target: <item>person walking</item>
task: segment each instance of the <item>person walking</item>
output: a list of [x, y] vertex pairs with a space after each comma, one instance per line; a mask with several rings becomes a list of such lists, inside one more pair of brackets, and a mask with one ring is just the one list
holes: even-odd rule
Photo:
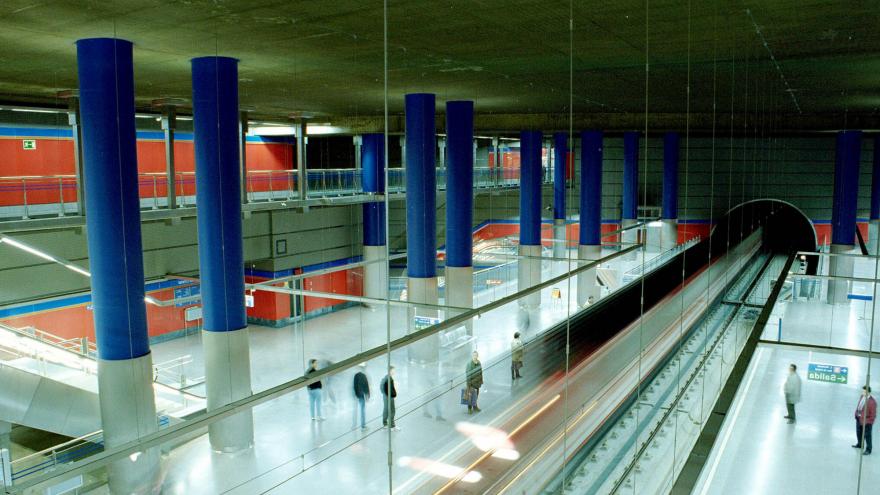
[[[353, 384], [354, 393], [357, 403], [355, 411], [355, 420], [356, 422], [358, 411], [360, 416], [360, 426], [362, 430], [366, 430], [365, 411], [366, 402], [370, 397], [370, 391], [367, 377], [365, 373], [366, 367], [366, 363], [361, 363], [358, 372], [354, 375]], [[354, 421], [353, 426], [357, 424]]]
[[[311, 383], [307, 386], [309, 398], [311, 418], [314, 421], [323, 421], [322, 412], [322, 384], [320, 380]], [[309, 367], [305, 375], [307, 378], [317, 372], [317, 359], [309, 359]]]
[[478, 406], [478, 397], [483, 381], [482, 368], [479, 359], [478, 351], [474, 351], [472, 355], [472, 360], [468, 362], [466, 369], [466, 374], [468, 414], [482, 411]]
[[515, 332], [513, 340], [511, 344], [511, 357], [512, 361], [511, 366], [512, 381], [521, 377], [519, 370], [523, 365], [524, 347], [522, 342], [520, 339], [520, 332]]
[[796, 422], [796, 416], [795, 405], [800, 402], [801, 392], [801, 380], [797, 372], [797, 366], [794, 364], [790, 364], [789, 368], [789, 372], [784, 385], [783, 389], [787, 411], [785, 418], [791, 424]]
[[387, 375], [380, 381], [380, 388], [383, 398], [383, 426], [391, 429], [394, 431], [399, 431], [395, 424], [395, 400], [397, 393], [393, 378], [395, 369], [392, 365]]
[[872, 427], [876, 417], [877, 403], [871, 394], [871, 387], [866, 385], [864, 387], [855, 411], [857, 443], [852, 446], [860, 449], [864, 447], [863, 455], [870, 455], [872, 451]]

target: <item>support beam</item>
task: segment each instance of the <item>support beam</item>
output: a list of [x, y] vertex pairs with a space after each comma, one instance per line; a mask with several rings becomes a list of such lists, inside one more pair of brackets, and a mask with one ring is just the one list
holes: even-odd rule
[[[601, 216], [603, 149], [603, 131], [594, 130], [581, 132], [580, 194], [579, 210], [580, 214], [578, 258], [582, 260], [598, 260], [601, 256]], [[577, 297], [578, 307], [583, 306], [591, 297], [597, 301], [600, 295], [600, 287], [597, 283], [597, 274], [595, 267], [578, 274], [577, 281], [578, 293]]]
[[240, 157], [239, 162], [240, 174], [241, 203], [246, 205], [249, 201], [248, 195], [247, 154], [247, 135], [249, 131], [248, 120], [248, 113], [244, 111], [240, 112], [239, 127], [239, 147]]
[[85, 184], [82, 148], [82, 130], [80, 114], [80, 100], [78, 96], [73, 96], [68, 98], [68, 122], [71, 127], [73, 144], [75, 177], [76, 183], [76, 193], [77, 213], [81, 215], [85, 215]]
[[[152, 365], [147, 329], [137, 169], [132, 42], [107, 37], [77, 40], [77, 58], [83, 142], [84, 169], [87, 200], [86, 225], [91, 277], [93, 314], [98, 354], [98, 387], [105, 447], [114, 448], [158, 431], [152, 379]], [[110, 493], [145, 493], [153, 490], [159, 463], [158, 449], [149, 449], [136, 458], [116, 461], [109, 468]]]
[[675, 132], [669, 132], [664, 135], [664, 162], [663, 175], [662, 224], [660, 236], [660, 248], [665, 251], [671, 249], [678, 244], [678, 231], [677, 227], [678, 217], [678, 190], [679, 180], [678, 176], [680, 149], [680, 141], [679, 134]]
[[[239, 120], [237, 59], [212, 56], [192, 59], [193, 117], [196, 170], [197, 217], [203, 322], [202, 340], [205, 357], [205, 377], [207, 396], [207, 408], [209, 412], [251, 395], [249, 345], [244, 296], [244, 263], [240, 193]], [[209, 438], [212, 449], [218, 452], [235, 452], [250, 448], [253, 443], [253, 419], [251, 410], [246, 410], [209, 426]]]
[[[372, 202], [364, 202], [362, 206], [363, 222], [364, 261], [369, 262], [364, 267], [364, 294], [368, 297], [383, 299], [387, 297], [388, 279], [388, 260], [385, 259], [387, 238], [386, 231], [386, 206], [384, 202]], [[384, 194], [386, 189], [385, 178], [385, 161], [384, 134], [366, 134], [362, 136], [360, 150], [363, 191], [367, 194], [375, 195]]]
[[167, 202], [166, 207], [170, 209], [177, 208], [176, 191], [176, 174], [174, 146], [176, 123], [176, 108], [172, 106], [167, 106], [163, 108], [163, 114], [161, 118], [161, 124], [164, 134], [165, 159], [166, 163], [166, 196]]
[[871, 255], [876, 255], [880, 254], [880, 134], [874, 135], [873, 148], [873, 158], [870, 215], [868, 239], [868, 250]]
[[567, 134], [563, 132], [558, 132], [553, 135], [553, 189], [554, 193], [553, 200], [553, 216], [554, 220], [553, 233], [553, 256], [557, 258], [566, 258], [567, 246], [566, 223], [566, 195], [568, 151]]
[[[408, 298], [410, 302], [436, 305], [439, 299], [436, 267], [436, 167], [435, 162], [436, 138], [434, 125], [435, 119], [435, 94], [417, 93], [405, 95], [406, 132], [405, 137], [407, 254]], [[439, 359], [439, 339], [435, 336], [418, 343], [410, 348], [409, 356], [412, 361], [422, 363], [436, 363]], [[428, 309], [417, 309], [411, 312], [411, 317], [421, 316], [436, 317], [436, 311]]]
[[[529, 257], [518, 260], [518, 290], [523, 290], [541, 282], [541, 222], [542, 200], [541, 180], [542, 174], [541, 154], [542, 146], [542, 133], [538, 131], [522, 131], [520, 135], [520, 216], [519, 255]], [[541, 292], [535, 292], [520, 300], [520, 304], [528, 309], [535, 309], [541, 305]]]
[[297, 186], [298, 198], [302, 200], [307, 198], [308, 192], [308, 180], [306, 158], [306, 146], [307, 142], [306, 138], [307, 126], [305, 121], [301, 119], [297, 119], [294, 124], [294, 128], [296, 143]]
[[[638, 196], [639, 180], [638, 176], [639, 144], [640, 136], [639, 132], [625, 132], [624, 137], [623, 188], [622, 209], [622, 216], [621, 229], [637, 224], [638, 212]], [[639, 242], [637, 229], [630, 229], [623, 232], [621, 237], [625, 247]]]
[[[446, 103], [447, 164], [446, 213], [446, 304], [455, 307], [473, 308], [473, 214], [474, 144], [473, 131], [474, 103], [470, 101], [451, 101]], [[470, 321], [467, 326], [469, 334], [473, 334]]]
[[[842, 131], [837, 134], [835, 164], [833, 207], [832, 212], [832, 238], [831, 253], [849, 253], [854, 249], [858, 192], [858, 181], [861, 143], [861, 131]], [[831, 280], [828, 285], [827, 300], [829, 304], [840, 304], [849, 302], [847, 298], [851, 282], [847, 280]], [[834, 256], [829, 259], [829, 272], [830, 276], [853, 277], [853, 257]]]

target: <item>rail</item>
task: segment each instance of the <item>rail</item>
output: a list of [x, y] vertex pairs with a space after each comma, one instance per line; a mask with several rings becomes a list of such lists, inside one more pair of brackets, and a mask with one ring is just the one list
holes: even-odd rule
[[[78, 216], [82, 214], [78, 195], [81, 188], [75, 175], [53, 175], [0, 176], [0, 220], [26, 220], [40, 218]], [[307, 170], [306, 198], [300, 198], [298, 170], [291, 169], [249, 169], [244, 178], [244, 193], [248, 203], [273, 202], [353, 196], [363, 193], [362, 170], [351, 168]], [[141, 210], [157, 210], [192, 207], [196, 204], [196, 186], [195, 171], [177, 171], [170, 182], [166, 172], [142, 172], [137, 175]], [[474, 167], [473, 187], [480, 190], [519, 187], [519, 168]], [[405, 193], [406, 176], [404, 168], [389, 168], [386, 190], [392, 193]], [[439, 167], [436, 171], [437, 190], [446, 190], [447, 170]], [[544, 184], [552, 182], [552, 175], [546, 172], [543, 177]], [[169, 188], [173, 188], [173, 204], [169, 205]]]

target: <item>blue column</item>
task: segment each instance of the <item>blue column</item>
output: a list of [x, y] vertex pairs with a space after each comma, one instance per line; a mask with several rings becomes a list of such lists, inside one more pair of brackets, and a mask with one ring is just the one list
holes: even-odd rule
[[871, 201], [870, 218], [872, 220], [880, 220], [880, 133], [874, 137], [873, 150], [874, 148], [872, 178]]
[[554, 201], [553, 206], [554, 216], [554, 220], [564, 220], [566, 217], [566, 204], [565, 204], [567, 161], [568, 152], [567, 143], [567, 133], [554, 133]]
[[[86, 204], [86, 224], [90, 263], [93, 313], [98, 350], [98, 395], [105, 448], [113, 448], [134, 441], [157, 430], [155, 396], [151, 384], [153, 372], [147, 329], [137, 169], [132, 44], [124, 40], [103, 38], [77, 40], [77, 59], [82, 129]], [[150, 447], [135, 459], [123, 459], [112, 462], [108, 469], [109, 491], [113, 493], [145, 493], [154, 487], [159, 461], [159, 450]]]
[[[361, 165], [363, 189], [365, 193], [385, 194], [385, 170], [384, 133], [364, 134], [362, 140]], [[386, 242], [385, 219], [385, 204], [380, 202], [365, 202], [363, 206], [363, 224], [364, 246], [384, 246]]]
[[542, 205], [541, 182], [542, 133], [538, 131], [522, 131], [520, 135], [520, 164], [521, 168], [520, 179], [520, 246], [541, 246], [541, 213]]
[[77, 40], [77, 50], [86, 196], [86, 224], [90, 261], [93, 313], [99, 358], [105, 360], [126, 360], [140, 357], [149, 353], [146, 315], [137, 168], [132, 49], [132, 43], [121, 39], [97, 38]]
[[453, 267], [472, 267], [473, 187], [473, 137], [474, 105], [472, 101], [451, 101], [446, 104], [447, 147], [446, 232], [446, 265]]
[[[239, 108], [237, 59], [211, 56], [192, 59], [193, 117], [196, 172], [197, 217], [203, 324], [202, 344], [204, 350], [207, 409], [211, 411], [251, 395], [249, 343], [244, 296], [244, 257], [243, 253], [239, 133]], [[249, 448], [253, 442], [252, 410], [246, 410], [209, 425], [209, 438], [212, 449], [221, 452], [233, 452]]]
[[583, 131], [581, 135], [581, 152], [580, 212], [579, 245], [601, 245], [601, 208], [603, 141], [603, 131]]
[[639, 142], [640, 136], [638, 132], [625, 132], [624, 137], [623, 191], [623, 199], [622, 218], [625, 220], [634, 220], [638, 218], [638, 187], [639, 183], [638, 178]]
[[678, 218], [678, 177], [680, 141], [679, 134], [674, 132], [665, 133], [664, 140], [664, 157], [663, 180], [662, 217], [664, 219], [672, 220]]
[[855, 237], [857, 203], [861, 136], [861, 131], [842, 131], [837, 134], [837, 139], [832, 218], [832, 244], [843, 245], [853, 245]]
[[406, 142], [406, 188], [408, 276], [412, 278], [429, 278], [436, 277], [436, 178], [435, 155], [436, 146], [435, 125], [435, 94], [418, 93], [405, 95]]
[[247, 326], [244, 299], [244, 267], [240, 191], [238, 128], [239, 122], [237, 60], [225, 57], [201, 57], [192, 60], [194, 133], [196, 172], [197, 217], [204, 330], [211, 332], [221, 332], [241, 329]]

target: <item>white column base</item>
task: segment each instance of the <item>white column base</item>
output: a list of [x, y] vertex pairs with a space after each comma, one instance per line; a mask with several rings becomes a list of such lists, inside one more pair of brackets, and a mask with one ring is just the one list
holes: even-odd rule
[[[105, 448], [111, 449], [158, 431], [158, 426], [153, 385], [153, 369], [151, 353], [137, 358], [124, 360], [97, 360], [99, 396]], [[158, 493], [160, 488], [157, 476], [159, 469], [159, 452], [157, 448], [152, 448], [139, 454], [113, 462], [108, 468], [110, 493]]]
[[880, 220], [874, 219], [868, 223], [868, 235], [867, 246], [869, 255], [875, 255], [880, 254], [877, 247], [880, 247]]
[[[577, 301], [578, 307], [583, 307], [592, 295], [593, 302], [597, 302], [601, 295], [601, 287], [597, 283], [597, 269], [596, 267], [585, 270], [577, 275]], [[581, 260], [597, 260], [601, 258], [601, 245], [578, 245], [578, 258]]]
[[[518, 292], [537, 285], [541, 282], [542, 254], [542, 245], [520, 245], [518, 252], [520, 256], [528, 256], [528, 258], [520, 258], [517, 263], [518, 271]], [[538, 291], [519, 299], [520, 306], [529, 309], [535, 309], [541, 306], [541, 292]]]
[[[205, 378], [208, 412], [252, 395], [251, 383], [248, 327], [237, 330], [222, 332], [203, 331], [202, 336], [205, 364]], [[217, 452], [228, 453], [235, 452], [250, 448], [253, 444], [253, 415], [250, 409], [213, 423], [209, 425], [209, 438], [212, 449]]]
[[678, 224], [677, 219], [663, 219], [661, 223], [662, 223], [660, 236], [661, 240], [660, 245], [662, 251], [666, 251], [674, 248], [678, 243]]
[[[473, 308], [473, 267], [456, 267], [446, 266], [445, 301], [447, 306], [462, 308]], [[466, 326], [469, 335], [472, 335], [472, 323], [469, 321]], [[460, 314], [460, 310], [453, 310], [449, 316]]]
[[10, 451], [12, 450], [11, 433], [12, 424], [8, 422], [4, 421], [0, 421], [0, 450], [5, 449]]
[[[407, 282], [407, 300], [411, 303], [437, 305], [439, 300], [438, 277], [422, 278], [408, 277]], [[411, 344], [407, 348], [410, 361], [419, 364], [427, 364], [439, 362], [439, 334], [435, 334]], [[438, 311], [435, 309], [415, 306], [411, 306], [408, 311], [409, 317], [408, 327], [411, 333], [414, 329], [414, 316], [422, 316], [434, 318], [438, 318]]]
[[[620, 241], [624, 244], [620, 247], [623, 249], [626, 249], [639, 242], [638, 233], [638, 229], [631, 229], [621, 232]], [[625, 228], [634, 225], [638, 223], [638, 221], [634, 219], [621, 219], [621, 228]]]
[[383, 299], [387, 299], [388, 277], [388, 264], [384, 259], [386, 251], [386, 246], [363, 246], [363, 259], [366, 263], [363, 270], [364, 276], [363, 287], [365, 296], [370, 298]]
[[553, 232], [553, 237], [554, 241], [553, 246], [553, 258], [566, 258], [567, 248], [566, 222], [565, 219], [554, 219]]
[[[843, 304], [848, 302], [848, 297], [851, 280], [832, 280], [828, 281], [827, 302], [830, 304]], [[829, 256], [829, 276], [852, 277], [854, 268], [854, 258], [847, 256]], [[843, 245], [831, 244], [831, 253], [851, 253], [854, 249], [854, 245]]]

